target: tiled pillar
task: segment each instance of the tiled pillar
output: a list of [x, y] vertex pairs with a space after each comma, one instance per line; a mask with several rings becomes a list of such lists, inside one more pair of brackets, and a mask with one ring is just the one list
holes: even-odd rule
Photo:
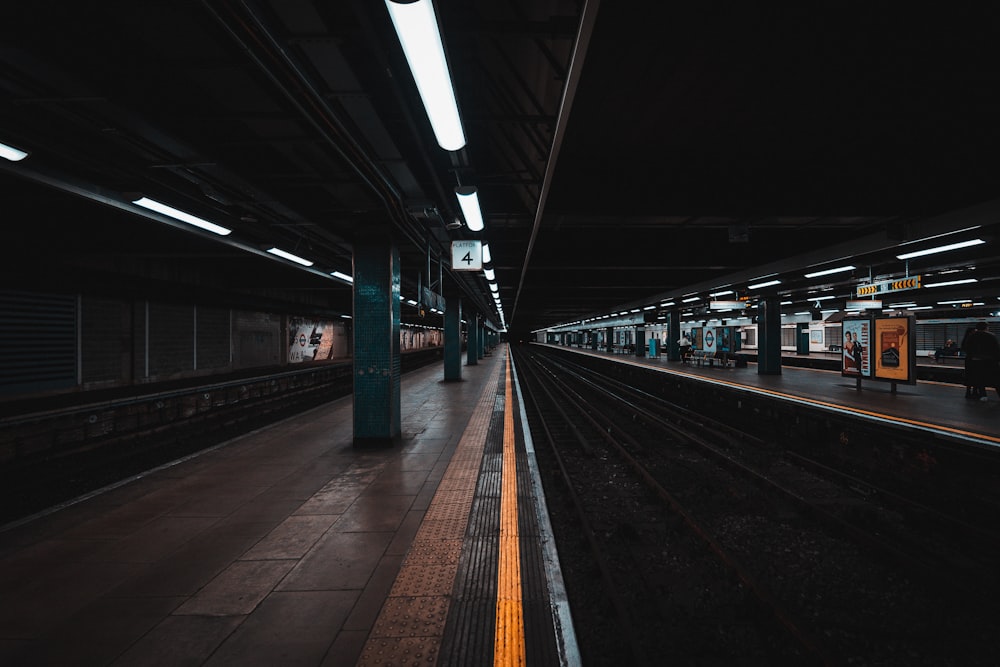
[[478, 341], [479, 331], [479, 315], [474, 313], [467, 318], [467, 365], [478, 365], [478, 353], [479, 345]]
[[757, 308], [758, 326], [758, 375], [781, 375], [781, 324], [780, 299], [776, 296], [767, 296], [759, 301]]
[[678, 344], [681, 335], [680, 320], [680, 311], [670, 311], [667, 316], [667, 336], [668, 358], [671, 361], [677, 361], [681, 359], [680, 352], [680, 348]]
[[354, 240], [353, 326], [354, 368], [353, 394], [354, 442], [355, 447], [392, 445], [398, 443], [401, 437], [400, 364], [400, 272], [398, 247], [385, 236], [372, 235]]
[[483, 360], [485, 353], [485, 341], [486, 331], [485, 324], [481, 322], [479, 327], [478, 340], [478, 358]]
[[455, 297], [447, 298], [446, 305], [444, 323], [444, 381], [462, 381], [461, 362], [461, 300]]

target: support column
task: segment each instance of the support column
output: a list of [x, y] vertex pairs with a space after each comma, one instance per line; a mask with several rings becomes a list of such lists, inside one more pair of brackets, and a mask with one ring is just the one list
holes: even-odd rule
[[444, 381], [462, 381], [461, 362], [461, 301], [456, 297], [447, 299], [444, 320]]
[[400, 366], [400, 272], [398, 247], [384, 234], [372, 234], [355, 240], [353, 260], [353, 326], [354, 370], [353, 387], [354, 447], [396, 445], [401, 439]]
[[760, 300], [757, 307], [758, 319], [758, 375], [781, 375], [781, 324], [780, 301], [777, 296], [769, 296]]
[[483, 359], [485, 354], [485, 338], [487, 329], [484, 322], [480, 322], [479, 328], [478, 341], [478, 359]]
[[613, 353], [614, 345], [614, 328], [610, 326], [605, 328], [605, 342], [606, 352], [610, 354]]
[[645, 329], [642, 327], [636, 327], [636, 337], [634, 355], [637, 357], [646, 357], [646, 350]]
[[479, 330], [479, 315], [474, 313], [467, 318], [467, 365], [478, 365], [478, 352], [479, 344], [478, 340]]
[[667, 316], [667, 338], [668, 360], [673, 361], [677, 361], [681, 360], [680, 349], [678, 342], [681, 336], [680, 315], [680, 311], [670, 311]]

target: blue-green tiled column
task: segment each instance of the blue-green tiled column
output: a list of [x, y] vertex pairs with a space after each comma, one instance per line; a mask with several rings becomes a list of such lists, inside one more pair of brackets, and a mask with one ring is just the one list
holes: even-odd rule
[[757, 307], [758, 319], [758, 374], [765, 375], [781, 375], [781, 324], [780, 299], [776, 296], [769, 296], [760, 300]]
[[461, 362], [461, 300], [455, 297], [447, 298], [446, 305], [444, 323], [444, 381], [462, 381]]
[[398, 248], [385, 235], [354, 240], [353, 327], [354, 353], [353, 411], [354, 415], [354, 446], [381, 446], [399, 443], [401, 436], [400, 365], [400, 273]]
[[467, 365], [478, 365], [478, 353], [479, 345], [478, 341], [479, 327], [479, 319], [478, 314], [472, 313], [467, 320]]
[[671, 361], [677, 361], [681, 359], [680, 352], [680, 348], [678, 344], [681, 335], [680, 322], [680, 312], [676, 311], [670, 311], [667, 316], [667, 339], [668, 359]]
[[485, 351], [485, 343], [486, 329], [484, 324], [480, 323], [478, 334], [478, 358], [483, 360]]

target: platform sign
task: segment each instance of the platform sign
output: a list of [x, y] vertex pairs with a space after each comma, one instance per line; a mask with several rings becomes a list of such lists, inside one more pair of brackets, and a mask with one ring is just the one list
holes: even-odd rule
[[482, 242], [478, 240], [459, 240], [457, 241], [452, 241], [452, 269], [458, 271], [482, 271]]
[[868, 318], [844, 318], [843, 323], [843, 329], [844, 339], [842, 347], [842, 376], [858, 378], [868, 378], [872, 377], [870, 349], [870, 340], [872, 329], [872, 320]]
[[885, 281], [858, 286], [856, 290], [856, 297], [870, 297], [875, 295], [917, 289], [921, 288], [921, 276], [917, 275], [902, 279]]
[[705, 327], [703, 331], [702, 340], [703, 345], [702, 348], [706, 353], [715, 353], [717, 350], [717, 341], [718, 343], [717, 330], [713, 327]]
[[912, 316], [878, 318], [874, 319], [874, 339], [876, 346], [874, 358], [874, 375], [876, 379], [900, 383], [915, 384], [915, 329]]

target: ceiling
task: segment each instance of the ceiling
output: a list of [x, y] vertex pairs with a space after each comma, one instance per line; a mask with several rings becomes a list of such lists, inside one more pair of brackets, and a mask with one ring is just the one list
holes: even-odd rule
[[[555, 0], [435, 1], [468, 143], [455, 153], [437, 147], [383, 2], [297, 0], [4, 3], [0, 16], [0, 140], [31, 152], [23, 162], [0, 161], [0, 189], [7, 246], [18, 250], [0, 270], [6, 287], [86, 290], [207, 298], [296, 312], [350, 313], [352, 289], [329, 272], [350, 273], [352, 244], [361, 233], [393, 234], [399, 244], [404, 297], [427, 285], [500, 324], [485, 277], [450, 269], [450, 241], [477, 238], [489, 243], [507, 324], [516, 334], [728, 286], [742, 296], [759, 276], [776, 274], [782, 297], [806, 302], [820, 289], [846, 299], [859, 283], [919, 273], [930, 283], [943, 271], [977, 277], [976, 284], [906, 294], [931, 304], [960, 294], [996, 307], [1000, 289], [1000, 259], [995, 240], [1000, 209], [1000, 48], [997, 17], [985, 8], [916, 11], [774, 8]], [[231, 228], [223, 238], [144, 213], [130, 202], [140, 193]], [[897, 245], [945, 233], [949, 241], [975, 235], [987, 244], [904, 262]], [[482, 234], [449, 224], [461, 217], [453, 191], [457, 184], [477, 186], [486, 222]], [[840, 261], [858, 268], [816, 282], [801, 275]], [[307, 270], [263, 252], [273, 245], [314, 261]], [[403, 320], [434, 323], [406, 306]]]

